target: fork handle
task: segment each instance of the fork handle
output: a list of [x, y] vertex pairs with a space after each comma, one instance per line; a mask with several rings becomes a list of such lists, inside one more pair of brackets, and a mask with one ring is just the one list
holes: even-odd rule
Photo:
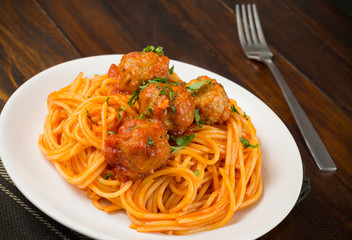
[[278, 84], [282, 91], [285, 98], [302, 134], [307, 145], [317, 165], [321, 171], [336, 171], [337, 168], [325, 147], [311, 123], [302, 108], [293, 94], [276, 66], [271, 59], [263, 59], [265, 63], [272, 72]]

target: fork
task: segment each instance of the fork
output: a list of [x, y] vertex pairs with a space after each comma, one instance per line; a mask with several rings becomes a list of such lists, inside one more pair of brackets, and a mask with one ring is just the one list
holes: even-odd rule
[[336, 171], [337, 168], [314, 128], [295, 97], [289, 88], [278, 69], [272, 61], [273, 55], [268, 46], [265, 40], [263, 33], [256, 6], [255, 4], [241, 5], [241, 12], [240, 10], [240, 6], [236, 3], [236, 12], [238, 32], [239, 37], [242, 48], [245, 54], [248, 58], [262, 62], [270, 69], [276, 80], [281, 90], [296, 121], [306, 143], [318, 167], [322, 171]]

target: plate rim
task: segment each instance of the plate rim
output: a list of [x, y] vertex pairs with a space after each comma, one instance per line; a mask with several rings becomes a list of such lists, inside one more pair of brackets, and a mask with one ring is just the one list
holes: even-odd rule
[[[83, 226], [83, 232], [80, 225], [66, 217], [65, 221], [56, 215], [52, 213], [36, 200], [19, 182], [17, 178], [9, 167], [9, 164], [7, 158], [6, 152], [0, 145], [0, 157], [7, 173], [20, 191], [31, 203], [48, 216], [67, 227], [83, 234], [96, 238], [101, 238], [102, 235]], [[0, 143], [3, 139], [1, 132], [5, 119], [4, 115], [11, 111], [11, 107], [14, 103], [19, 95], [28, 88], [39, 80], [42, 75], [65, 65], [92, 60], [98, 60], [100, 58], [121, 57], [123, 54], [107, 54], [105, 55], [101, 55], [79, 58], [60, 63], [42, 71], [30, 78], [25, 82], [10, 96], [0, 114]], [[235, 82], [230, 80], [229, 79], [209, 70], [184, 62], [172, 59], [169, 61], [179, 64], [183, 64], [192, 68], [197, 68], [206, 72], [210, 72], [215, 75], [227, 80], [236, 85], [242, 91], [253, 96], [258, 101], [265, 105], [275, 117], [277, 117], [282, 124], [286, 129], [289, 135], [292, 139], [298, 155], [301, 169], [297, 169], [299, 181], [301, 184], [303, 180], [303, 167], [301, 155], [297, 145], [290, 131], [280, 117], [257, 96]], [[286, 218], [286, 217], [292, 210], [299, 196], [300, 191], [296, 191], [295, 199], [285, 214], [282, 215], [280, 219], [276, 221], [270, 229], [263, 227], [262, 231], [258, 231], [256, 235], [251, 237], [255, 238], [259, 237], [270, 231]], [[106, 237], [104, 233], [104, 238], [110, 239], [111, 235]], [[185, 236], [194, 236], [194, 234]]]

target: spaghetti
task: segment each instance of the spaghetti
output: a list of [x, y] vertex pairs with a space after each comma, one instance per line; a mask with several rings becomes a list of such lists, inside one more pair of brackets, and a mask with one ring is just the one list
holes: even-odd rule
[[127, 103], [131, 96], [112, 93], [112, 86], [118, 82], [106, 74], [87, 78], [81, 73], [70, 85], [49, 95], [47, 100], [48, 110], [44, 126], [44, 133], [39, 136], [39, 148], [67, 181], [85, 191], [95, 207], [103, 211], [110, 212], [125, 209], [132, 222], [130, 227], [140, 232], [160, 232], [177, 235], [190, 234], [217, 228], [226, 224], [236, 211], [251, 205], [259, 199], [263, 188], [261, 168], [261, 152], [258, 138], [250, 117], [245, 115], [234, 100], [230, 100], [230, 117], [220, 126], [205, 125], [194, 129], [194, 138], [187, 146], [172, 153], [166, 165], [143, 179], [132, 181], [121, 182], [115, 177], [110, 165], [105, 161], [103, 152], [104, 142], [112, 131], [116, 132], [125, 121], [139, 116], [139, 103], [131, 106]]

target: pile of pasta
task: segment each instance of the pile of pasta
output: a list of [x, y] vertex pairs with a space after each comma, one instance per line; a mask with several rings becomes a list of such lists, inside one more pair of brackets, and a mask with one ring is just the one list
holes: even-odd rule
[[85, 191], [95, 207], [103, 211], [110, 212], [124, 209], [132, 222], [130, 227], [140, 232], [160, 232], [177, 235], [190, 234], [220, 227], [229, 222], [235, 212], [251, 205], [259, 199], [263, 188], [261, 168], [261, 153], [259, 141], [250, 118], [239, 108], [234, 100], [230, 99], [231, 116], [221, 127], [205, 125], [195, 130], [192, 142], [182, 149], [173, 152], [167, 164], [142, 180], [121, 182], [114, 178], [111, 168], [105, 160], [103, 155], [104, 141], [107, 137], [110, 129], [117, 129], [125, 119], [138, 117], [138, 103], [132, 106], [128, 105], [129, 95], [111, 94], [111, 85], [117, 82], [106, 74], [87, 78], [81, 73], [70, 85], [49, 95], [47, 100], [48, 114], [45, 119], [44, 132], [39, 138], [39, 147], [43, 154], [53, 163], [57, 170], [68, 182]]

